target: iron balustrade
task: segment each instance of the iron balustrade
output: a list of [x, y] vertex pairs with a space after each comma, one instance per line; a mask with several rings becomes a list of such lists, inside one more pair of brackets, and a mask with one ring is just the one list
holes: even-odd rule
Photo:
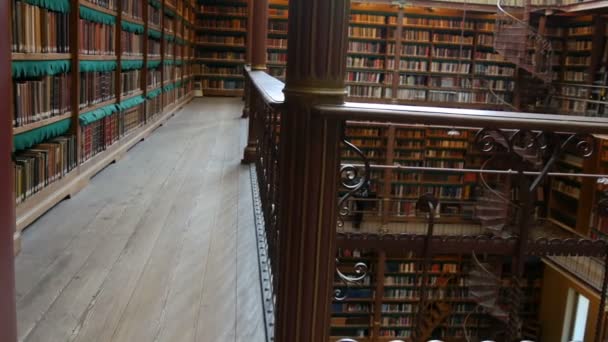
[[[338, 164], [341, 168], [324, 170], [324, 177], [333, 181], [340, 191], [326, 196], [334, 198], [339, 217], [323, 228], [335, 232], [335, 249], [372, 250], [380, 261], [388, 254], [408, 252], [421, 258], [423, 274], [427, 274], [432, 257], [445, 254], [467, 255], [474, 251], [473, 256], [466, 259], [473, 269], [484, 269], [484, 260], [477, 261], [476, 255], [490, 255], [503, 260], [513, 260], [513, 272], [508, 290], [520, 297], [526, 258], [541, 257], [568, 270], [593, 286], [602, 294], [606, 294], [606, 266], [607, 244], [603, 239], [593, 239], [560, 226], [544, 227], [545, 220], [534, 212], [539, 205], [536, 195], [548, 177], [580, 177], [585, 180], [585, 189], [596, 191], [595, 179], [604, 175], [592, 173], [585, 174], [554, 171], [554, 166], [566, 152], [578, 155], [580, 159], [593, 158], [596, 146], [594, 136], [608, 134], [608, 121], [598, 118], [525, 113], [357, 103], [316, 105], [313, 112], [314, 124], [320, 135], [321, 154], [301, 157], [312, 158], [340, 155], [340, 149], [348, 151]], [[268, 257], [271, 275], [267, 285], [275, 295], [281, 286], [280, 267], [285, 250], [281, 248], [281, 196], [289, 193], [289, 189], [281, 187], [281, 160], [286, 152], [280, 148], [281, 123], [284, 115], [283, 83], [261, 71], [251, 71], [246, 69], [246, 107], [249, 111], [250, 124], [248, 149], [253, 150], [266, 243], [261, 247]], [[386, 183], [381, 194], [371, 199], [362, 195], [361, 191], [369, 191], [371, 183], [370, 173], [376, 171], [387, 172], [379, 177], [384, 182], [390, 182], [390, 174], [400, 169], [419, 174], [440, 173], [486, 175], [483, 177], [498, 177], [500, 186], [483, 185], [498, 204], [502, 196], [505, 208], [504, 227], [493, 231], [480, 217], [466, 217], [470, 225], [451, 229], [447, 218], [444, 223], [437, 210], [446, 200], [441, 192], [430, 195], [420, 190], [410, 199], [415, 205], [413, 220], [403, 220], [388, 209], [391, 202], [397, 201]], [[487, 162], [482, 168], [452, 167], [407, 166], [395, 162], [393, 157], [372, 161], [346, 132], [351, 127], [383, 127], [388, 130], [404, 129], [437, 130], [456, 137], [467, 134], [467, 151], [474, 148]], [[340, 260], [336, 264], [336, 279], [345, 285], [337, 287], [334, 300], [342, 300], [348, 296], [348, 289], [369, 275], [382, 273], [381, 261], [373, 271], [370, 264], [356, 262], [344, 269]], [[381, 202], [383, 207], [374, 211], [379, 218], [370, 220], [369, 210], [363, 210], [362, 223], [371, 223], [371, 227], [353, 228], [353, 202]], [[521, 338], [521, 329], [527, 323], [516, 317], [519, 306], [515, 305], [501, 314], [509, 321], [507, 333]], [[338, 126], [343, 135], [341, 145], [326, 145], [325, 141], [336, 141], [330, 128]], [[422, 298], [419, 317], [433, 309], [434, 300]], [[476, 212], [483, 198], [471, 198], [469, 205]], [[376, 300], [373, 321], [377, 322], [381, 311]], [[376, 296], [383, 293], [385, 284], [379, 283], [375, 285]], [[375, 337], [382, 326], [375, 323], [370, 325]], [[311, 206], [327, 207], [328, 203], [309, 202]], [[605, 295], [601, 295], [600, 312], [604, 312]], [[394, 141], [387, 141], [387, 150], [394, 151]], [[417, 329], [413, 338], [422, 338], [425, 333]], [[276, 307], [278, 298], [272, 295], [271, 305]], [[601, 329], [596, 329], [596, 342], [602, 333]], [[270, 337], [275, 326], [269, 325]], [[481, 308], [488, 313], [492, 308]], [[275, 322], [271, 316], [266, 322]], [[326, 195], [322, 187], [320, 196]], [[604, 317], [598, 317], [599, 325]]]

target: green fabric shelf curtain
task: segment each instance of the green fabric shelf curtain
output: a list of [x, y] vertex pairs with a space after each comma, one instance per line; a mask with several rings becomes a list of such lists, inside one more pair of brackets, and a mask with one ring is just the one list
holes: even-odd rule
[[159, 96], [162, 92], [162, 89], [158, 88], [160, 89], [156, 89], [148, 93], [146, 97], [149, 99], [152, 99]]
[[178, 87], [176, 88], [182, 87], [183, 83], [183, 81], [177, 81], [174, 85], [176, 86], [174, 87]]
[[65, 13], [70, 11], [70, 0], [20, 0], [25, 3], [26, 3], [43, 8], [57, 12]]
[[183, 64], [183, 60], [179, 59], [178, 59], [176, 60], [175, 61], [175, 65], [181, 66]]
[[183, 38], [176, 37], [175, 42], [180, 45], [185, 45], [185, 40], [181, 39]]
[[158, 0], [149, 0], [149, 5], [157, 9], [160, 9], [161, 5], [161, 2]]
[[163, 87], [163, 92], [167, 92], [173, 90], [175, 88], [175, 84], [170, 84]]
[[143, 67], [143, 60], [124, 60], [122, 61], [121, 62], [121, 70], [124, 71], [142, 69]]
[[165, 39], [170, 42], [174, 41], [175, 40], [175, 36], [173, 35], [165, 34]]
[[176, 12], [174, 10], [170, 9], [167, 7], [165, 7], [164, 11], [166, 15], [170, 17], [174, 17], [176, 16]]
[[112, 71], [116, 70], [117, 66], [117, 61], [80, 61], [79, 66], [80, 64], [80, 72], [105, 72]]
[[159, 39], [161, 38], [161, 32], [153, 29], [149, 29], [148, 31], [148, 35], [150, 38]]
[[80, 8], [80, 17], [83, 19], [103, 24], [110, 25], [116, 25], [116, 17], [105, 13], [94, 10], [85, 6], [81, 5]]
[[68, 132], [71, 124], [71, 119], [69, 118], [63, 120], [16, 135], [13, 138], [13, 151], [24, 150], [50, 139], [60, 136]]
[[118, 111], [117, 105], [113, 104], [82, 114], [79, 118], [80, 124], [84, 126], [100, 120], [107, 116], [108, 116]]
[[49, 60], [47, 61], [13, 61], [11, 66], [13, 78], [18, 78], [39, 77], [59, 74], [69, 72], [71, 68], [71, 60]]
[[145, 99], [140, 95], [141, 96], [136, 96], [127, 100], [123, 101], [119, 104], [117, 105], [118, 109], [123, 111], [132, 108], [145, 102]]
[[121, 27], [124, 31], [133, 33], [138, 34], [143, 34], [144, 32], [144, 27], [143, 25], [130, 22], [123, 20], [121, 22]]
[[161, 62], [160, 60], [152, 60], [154, 61], [149, 60], [147, 63], [147, 68], [149, 69], [153, 69], [159, 67]]
[[175, 60], [174, 59], [170, 59], [168, 60], [163, 60], [163, 65], [173, 65], [175, 64]]

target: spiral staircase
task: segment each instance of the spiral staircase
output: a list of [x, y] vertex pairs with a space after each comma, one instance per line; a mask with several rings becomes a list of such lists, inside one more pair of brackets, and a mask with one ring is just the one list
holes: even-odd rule
[[524, 0], [523, 13], [522, 19], [509, 12], [503, 5], [502, 0], [497, 0], [497, 7], [496, 24], [494, 34], [494, 47], [495, 51], [503, 56], [506, 61], [513, 63], [519, 68], [527, 71], [530, 75], [546, 84], [550, 84], [553, 78], [553, 72], [552, 68], [553, 58], [553, 53], [551, 42], [539, 33], [536, 29], [529, 25], [530, 1]]

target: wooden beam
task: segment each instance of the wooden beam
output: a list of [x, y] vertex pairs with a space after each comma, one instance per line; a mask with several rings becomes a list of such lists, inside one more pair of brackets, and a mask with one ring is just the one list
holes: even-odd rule
[[328, 341], [335, 270], [337, 206], [336, 201], [340, 155], [339, 142], [342, 135], [342, 120], [326, 119], [312, 116], [314, 105], [320, 103], [344, 104], [345, 90], [346, 54], [347, 50], [350, 0], [291, 0], [289, 4], [288, 36], [289, 46], [284, 108], [281, 113], [281, 135], [279, 153], [279, 228], [277, 321], [276, 342], [295, 342]]
[[11, 0], [0, 0], [0, 11], [4, 28], [0, 38], [0, 69], [5, 71], [0, 74], [0, 93], [9, 98], [5, 102], [8, 115], [3, 116], [4, 120], [0, 124], [1, 128], [0, 141], [0, 180], [1, 184], [0, 201], [0, 341], [13, 342], [17, 340], [15, 293], [14, 252], [15, 216], [14, 168], [11, 157], [13, 132], [12, 131], [12, 89], [11, 62]]

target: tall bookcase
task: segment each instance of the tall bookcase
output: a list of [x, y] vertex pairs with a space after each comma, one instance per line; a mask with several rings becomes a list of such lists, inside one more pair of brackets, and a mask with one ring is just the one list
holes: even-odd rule
[[267, 66], [269, 74], [285, 82], [286, 72], [287, 51], [288, 15], [288, 1], [271, 0], [269, 3], [269, 17], [268, 30], [267, 53]]
[[[331, 335], [330, 341], [336, 341], [342, 338], [355, 338], [359, 341], [390, 341], [396, 339], [411, 341], [418, 322], [422, 292], [426, 291], [427, 303], [436, 303], [444, 307], [445, 317], [430, 333], [430, 338], [445, 341], [465, 341], [465, 325], [470, 339], [477, 340], [491, 336], [501, 329], [497, 319], [483, 311], [476, 311], [477, 302], [470, 292], [470, 272], [472, 268], [471, 256], [464, 255], [438, 255], [430, 260], [427, 283], [423, 285], [423, 259], [406, 251], [399, 253], [390, 253], [353, 249], [338, 249], [338, 269], [343, 273], [352, 275], [357, 263], [363, 262], [368, 266], [367, 275], [360, 283], [346, 286], [337, 275], [333, 286], [337, 295], [332, 304]], [[542, 267], [538, 261], [530, 261], [526, 266], [525, 281], [522, 287], [525, 302], [520, 313], [528, 323], [538, 320], [542, 273]], [[503, 281], [503, 291], [510, 286], [510, 266], [490, 257], [483, 261], [490, 263]], [[504, 305], [499, 298], [498, 305]]]
[[[149, 134], [179, 108], [192, 98], [191, 89], [194, 38], [192, 32], [195, 4], [192, 0], [90, 0], [63, 0], [42, 2], [26, 0], [13, 0], [12, 4], [13, 22], [13, 38], [12, 71], [14, 83], [14, 155], [17, 227], [20, 231], [61, 200], [74, 194], [86, 184], [90, 178], [111, 162], [117, 160], [132, 146]], [[166, 64], [179, 70], [163, 69]]]
[[196, 24], [197, 38], [197, 58], [198, 64], [197, 79], [200, 80], [203, 94], [211, 96], [242, 96], [244, 85], [243, 67], [245, 63], [245, 56], [247, 44], [247, 35], [248, 5], [247, 1], [232, 0], [228, 1], [206, 0], [199, 2]]

